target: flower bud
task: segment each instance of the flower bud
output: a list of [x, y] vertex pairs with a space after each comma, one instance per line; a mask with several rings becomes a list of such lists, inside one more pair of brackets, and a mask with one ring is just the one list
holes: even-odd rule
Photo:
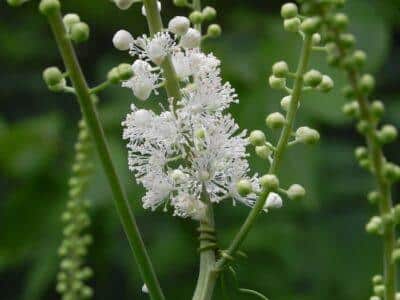
[[322, 39], [320, 34], [318, 33], [314, 33], [312, 36], [312, 44], [315, 46], [319, 45], [321, 41], [321, 39]]
[[7, 0], [7, 2], [10, 6], [15, 7], [21, 6], [23, 4], [28, 1], [30, 0]]
[[118, 72], [120, 80], [127, 80], [131, 78], [134, 74], [133, 73], [132, 66], [128, 64], [121, 64], [116, 68], [118, 68]]
[[210, 26], [209, 24], [207, 31], [207, 35], [212, 38], [215, 38], [220, 36], [222, 31], [220, 26], [217, 24], [211, 24]]
[[251, 132], [249, 138], [250, 143], [254, 146], [262, 146], [265, 144], [266, 140], [265, 134], [261, 131], [259, 130], [255, 130]]
[[271, 149], [265, 145], [261, 146], [257, 146], [255, 147], [255, 151], [257, 155], [258, 156], [263, 159], [268, 159], [268, 157], [270, 157], [272, 153]]
[[366, 94], [371, 93], [373, 90], [375, 86], [375, 80], [373, 76], [369, 74], [364, 74], [359, 80], [358, 86], [359, 86], [360, 91]]
[[359, 104], [355, 101], [351, 101], [353, 102], [346, 103], [343, 105], [342, 110], [342, 111], [345, 115], [353, 117], [357, 117], [359, 114]]
[[382, 285], [376, 285], [373, 287], [374, 293], [375, 295], [380, 297], [384, 297], [385, 293], [385, 287], [382, 283]]
[[187, 0], [173, 0], [173, 4], [176, 6], [181, 7], [185, 7], [187, 4], [188, 6], [188, 4]]
[[372, 281], [373, 285], [378, 285], [382, 283], [383, 283], [383, 276], [379, 274], [377, 274], [372, 277]]
[[381, 196], [380, 196], [379, 192], [375, 191], [372, 191], [368, 193], [367, 197], [368, 201], [372, 204], [376, 204], [381, 200]]
[[[143, 16], [147, 16], [146, 9], [144, 5], [143, 4], [141, 11], [141, 12]], [[157, 1], [157, 7], [158, 11], [161, 11], [162, 6], [160, 1]]]
[[203, 14], [199, 11], [193, 11], [189, 16], [190, 21], [194, 24], [200, 24], [204, 21]]
[[181, 37], [180, 42], [181, 46], [185, 48], [195, 48], [199, 46], [201, 41], [201, 34], [196, 29], [190, 28], [189, 28], [186, 34]]
[[[292, 98], [290, 95], [288, 96], [286, 96], [282, 98], [280, 104], [282, 108], [284, 111], [288, 111], [289, 109]], [[297, 106], [298, 109], [300, 106], [300, 101]]]
[[116, 67], [113, 68], [108, 72], [107, 77], [107, 81], [108, 79], [111, 83], [115, 84], [119, 82], [120, 81], [118, 68]]
[[250, 181], [245, 179], [242, 179], [237, 183], [236, 187], [239, 194], [244, 197], [245, 196], [246, 196], [252, 192], [252, 185]]
[[355, 44], [355, 39], [354, 35], [347, 33], [345, 34], [340, 34], [339, 39], [339, 43], [345, 48], [350, 48], [354, 46]]
[[399, 180], [400, 178], [400, 167], [393, 163], [388, 163], [390, 162], [386, 163], [385, 162], [383, 169], [383, 173], [386, 179], [393, 182]]
[[357, 160], [359, 160], [363, 159], [368, 158], [368, 151], [366, 147], [361, 146], [356, 148], [354, 154], [355, 152], [355, 156]]
[[68, 13], [70, 14], [66, 14], [63, 18], [63, 22], [68, 31], [69, 29], [70, 31], [71, 26], [75, 24], [80, 22], [80, 16], [74, 13]]
[[295, 18], [285, 19], [284, 22], [284, 29], [289, 32], [298, 32], [300, 27], [301, 21], [298, 17], [293, 17]]
[[59, 84], [63, 79], [63, 77], [62, 73], [58, 67], [48, 67], [50, 68], [46, 68], [43, 73], [43, 79], [48, 86], [53, 86]]
[[353, 54], [352, 58], [354, 62], [354, 63], [357, 67], [361, 67], [365, 65], [366, 59], [367, 57], [365, 52], [361, 50], [356, 50]]
[[276, 62], [272, 67], [272, 72], [275, 77], [282, 78], [286, 77], [287, 73], [288, 75], [289, 69], [288, 64], [284, 61], [279, 61], [281, 62]]
[[118, 30], [114, 35], [112, 41], [115, 48], [122, 51], [125, 51], [130, 49], [130, 45], [134, 42], [134, 38], [132, 36], [128, 31], [124, 30]]
[[348, 18], [346, 14], [342, 13], [338, 13], [334, 15], [332, 19], [332, 24], [334, 28], [341, 30], [345, 29], [348, 25]]
[[308, 144], [310, 145], [315, 144], [319, 141], [320, 137], [320, 136], [317, 130], [310, 128], [306, 126], [302, 126], [304, 127], [299, 127], [296, 131], [295, 135], [296, 137], [296, 141], [300, 142], [301, 143]]
[[286, 120], [284, 116], [280, 113], [279, 112], [275, 112], [268, 115], [265, 121], [267, 126], [272, 129], [278, 129], [283, 127], [286, 122]]
[[293, 18], [297, 16], [298, 14], [298, 8], [296, 4], [294, 3], [285, 3], [281, 8], [281, 14], [282, 18], [287, 19]]
[[383, 102], [379, 101], [380, 100], [376, 100], [372, 102], [370, 107], [371, 111], [371, 113], [375, 116], [373, 117], [379, 118], [383, 116], [385, 109]]
[[84, 22], [80, 22], [75, 24], [74, 23], [71, 27], [71, 30], [70, 35], [72, 40], [77, 43], [80, 43], [88, 40], [90, 32], [89, 26], [85, 23]]
[[283, 206], [283, 202], [281, 196], [273, 192], [270, 192], [268, 195], [266, 202], [264, 206], [264, 210], [267, 211], [271, 208], [280, 208]]
[[384, 125], [377, 133], [377, 137], [380, 143], [385, 144], [393, 142], [397, 137], [398, 136], [398, 132], [395, 126], [391, 125]]
[[371, 127], [369, 123], [368, 122], [364, 120], [360, 120], [357, 124], [356, 127], [359, 133], [364, 135], [369, 131]]
[[298, 184], [292, 184], [287, 191], [287, 196], [288, 194], [289, 199], [294, 200], [300, 200], [305, 197], [306, 193], [305, 189], [300, 185]]
[[400, 259], [400, 249], [396, 248], [398, 249], [393, 250], [392, 254], [392, 258], [391, 256], [393, 262], [398, 262]]
[[284, 89], [286, 85], [286, 80], [283, 78], [279, 78], [273, 75], [272, 74], [269, 78], [269, 84], [271, 88], [276, 89]]
[[369, 233], [374, 234], [379, 234], [383, 232], [383, 223], [381, 218], [376, 216], [375, 216], [371, 218], [371, 220], [367, 223], [366, 227], [366, 231]]
[[190, 26], [190, 22], [189, 19], [183, 16], [176, 16], [170, 20], [168, 26], [168, 30], [177, 35], [180, 36], [184, 35], [188, 30]]
[[276, 191], [279, 187], [279, 180], [276, 175], [272, 174], [266, 174], [260, 178], [260, 183], [263, 188], [268, 190], [271, 191]]
[[48, 16], [60, 10], [61, 5], [60, 4], [59, 0], [41, 0], [40, 4], [39, 5], [39, 11], [43, 14]]
[[143, 293], [148, 294], [149, 292], [148, 288], [146, 284], [143, 284], [142, 289], [141, 289]]
[[311, 70], [304, 74], [304, 83], [309, 86], [314, 87], [318, 86], [322, 81], [322, 75], [319, 71], [315, 70]]
[[92, 298], [93, 296], [93, 290], [92, 288], [88, 286], [85, 286], [81, 288], [80, 293], [81, 293], [83, 298], [86, 299]]
[[326, 93], [332, 90], [334, 86], [334, 83], [330, 76], [324, 75], [322, 77], [322, 81], [320, 83], [317, 88], [322, 92]]
[[131, 5], [136, 1], [134, 0], [114, 0], [115, 3], [118, 8], [122, 10], [126, 10], [131, 7]]
[[206, 6], [202, 11], [202, 13], [204, 20], [210, 21], [214, 19], [216, 17], [217, 13], [214, 7]]
[[355, 92], [353, 88], [349, 85], [347, 85], [342, 88], [342, 94], [348, 99], [350, 99], [355, 96]]
[[300, 28], [304, 33], [310, 35], [315, 33], [319, 30], [321, 23], [321, 19], [318, 17], [310, 17], [308, 18], [307, 18], [301, 23]]

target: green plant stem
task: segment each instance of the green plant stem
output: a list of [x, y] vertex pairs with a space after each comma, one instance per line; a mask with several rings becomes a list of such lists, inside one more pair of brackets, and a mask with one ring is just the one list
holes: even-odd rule
[[[275, 153], [274, 158], [269, 171], [270, 174], [276, 174], [277, 172], [288, 144], [289, 139], [291, 135], [301, 95], [302, 95], [303, 80], [303, 76], [307, 69], [312, 49], [312, 38], [310, 35], [306, 35], [304, 39], [300, 57], [296, 73], [296, 77], [292, 93], [292, 99], [286, 115], [286, 123], [281, 133]], [[251, 210], [245, 221], [231, 243], [226, 252], [228, 256], [221, 257], [216, 264], [216, 271], [221, 271], [228, 261], [229, 256], [234, 256], [239, 249], [256, 220], [258, 216], [263, 209], [270, 190], [264, 190], [259, 196], [254, 206]]]
[[110, 185], [115, 203], [118, 212], [134, 256], [139, 267], [140, 273], [149, 291], [152, 300], [163, 300], [164, 297], [145, 246], [139, 231], [133, 214], [125, 192], [114, 167], [111, 156], [102, 126], [96, 109], [91, 99], [90, 90], [87, 84], [77, 58], [71, 42], [67, 36], [60, 11], [58, 11], [49, 15], [48, 18], [56, 40], [57, 44], [70, 78], [76, 90], [77, 97], [79, 101], [83, 115], [90, 131], [106, 175]]

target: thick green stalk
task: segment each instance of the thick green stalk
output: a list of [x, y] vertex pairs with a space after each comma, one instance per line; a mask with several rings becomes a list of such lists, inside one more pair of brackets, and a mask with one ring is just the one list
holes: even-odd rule
[[91, 99], [90, 90], [87, 84], [70, 40], [67, 36], [60, 12], [58, 11], [47, 15], [56, 40], [57, 44], [70, 78], [76, 91], [83, 115], [91, 134], [113, 194], [113, 198], [127, 237], [140, 272], [143, 279], [150, 293], [151, 299], [158, 300], [164, 300], [164, 297], [145, 246], [139, 231], [127, 197], [114, 167], [104, 132], [96, 109]]
[[[274, 158], [269, 171], [270, 174], [276, 174], [278, 170], [289, 141], [292, 131], [301, 95], [302, 95], [303, 81], [303, 76], [307, 70], [308, 65], [312, 48], [312, 38], [310, 35], [306, 35], [304, 39], [295, 79], [290, 105], [286, 115], [286, 123], [281, 133], [276, 149]], [[254, 206], [240, 229], [229, 246], [226, 252], [227, 255], [218, 260], [216, 264], [216, 270], [221, 271], [226, 264], [229, 258], [235, 255], [241, 245], [255, 222], [257, 217], [263, 209], [267, 198], [270, 191], [264, 190], [259, 196]]]

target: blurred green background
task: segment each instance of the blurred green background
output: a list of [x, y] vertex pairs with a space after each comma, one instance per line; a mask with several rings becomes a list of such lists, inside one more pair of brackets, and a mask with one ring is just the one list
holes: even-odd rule
[[[308, 93], [304, 99], [297, 124], [317, 127], [322, 135], [322, 142], [316, 147], [299, 146], [289, 150], [280, 178], [284, 185], [299, 183], [307, 187], [308, 197], [301, 203], [285, 202], [284, 208], [261, 217], [243, 247], [250, 258], [239, 260], [236, 268], [241, 286], [260, 290], [272, 300], [329, 300], [366, 299], [371, 293], [370, 277], [381, 269], [381, 244], [379, 238], [366, 235], [363, 227], [375, 210], [366, 203], [365, 194], [373, 186], [369, 175], [358, 167], [353, 157], [353, 147], [363, 143], [362, 138], [356, 134], [352, 123], [341, 114], [342, 98], [338, 89], [330, 94]], [[0, 293], [0, 299], [59, 299], [54, 290], [58, 261], [56, 250], [61, 240], [60, 215], [67, 200], [67, 180], [70, 173], [79, 109], [74, 98], [69, 95], [57, 95], [48, 91], [41, 79], [41, 70], [50, 65], [62, 65], [45, 19], [37, 13], [37, 1], [31, 1], [19, 9], [11, 9], [3, 0], [0, 4]], [[207, 43], [206, 47], [222, 59], [224, 78], [230, 80], [240, 95], [241, 103], [231, 109], [244, 129], [264, 128], [264, 118], [267, 113], [278, 109], [282, 94], [271, 90], [265, 82], [272, 63], [285, 58], [293, 68], [299, 52], [300, 42], [298, 37], [283, 31], [279, 10], [283, 1], [241, 0], [202, 1], [218, 8], [218, 19], [224, 31], [221, 39]], [[128, 191], [149, 251], [169, 299], [189, 299], [195, 283], [197, 268], [197, 251], [196, 224], [160, 213], [151, 213], [141, 209], [140, 200], [143, 190], [137, 186], [127, 168], [127, 152], [121, 139], [121, 122], [134, 98], [129, 90], [115, 87], [101, 94], [100, 112], [118, 169]], [[148, 299], [141, 291], [142, 284], [115, 211], [108, 186], [99, 164], [92, 182], [90, 195], [93, 224], [91, 229], [94, 239], [88, 259], [96, 274], [91, 284], [95, 289], [95, 299]], [[398, 0], [349, 0], [346, 9], [352, 20], [351, 30], [357, 35], [359, 44], [369, 55], [368, 70], [377, 76], [378, 88], [376, 95], [388, 105], [386, 120], [400, 126], [400, 6]], [[111, 41], [114, 32], [124, 27], [137, 36], [147, 30], [138, 5], [127, 11], [119, 11], [110, 1], [86, 0], [63, 1], [64, 12], [78, 12], [83, 20], [91, 25], [91, 42], [77, 47], [81, 62], [89, 81], [94, 84], [103, 80], [107, 71], [116, 64], [131, 61], [130, 57], [113, 49]], [[234, 208], [227, 202], [216, 209], [218, 233], [222, 245], [226, 246], [247, 214], [248, 208], [240, 206]], [[344, 78], [326, 67], [323, 55], [316, 53], [312, 65], [333, 77], [338, 88], [344, 84]], [[162, 1], [164, 18], [187, 12], [171, 6], [171, 1]], [[390, 159], [400, 163], [399, 144], [393, 144], [386, 149]], [[266, 169], [259, 159], [251, 159], [255, 171], [262, 172]], [[251, 299], [237, 294], [232, 289], [230, 299]], [[156, 104], [153, 99], [141, 105], [148, 107]], [[215, 299], [222, 299], [218, 290]], [[269, 133], [270, 140], [277, 137]]]

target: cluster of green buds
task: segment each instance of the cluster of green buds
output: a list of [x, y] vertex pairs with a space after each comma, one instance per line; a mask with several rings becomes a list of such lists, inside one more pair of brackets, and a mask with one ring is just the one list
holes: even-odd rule
[[67, 86], [67, 80], [66, 82], [67, 73], [61, 71], [58, 67], [54, 66], [45, 69], [42, 76], [45, 83], [50, 91], [57, 92], [66, 92], [73, 91], [72, 87]]
[[62, 300], [70, 300], [87, 299], [92, 297], [93, 291], [85, 282], [92, 276], [92, 271], [90, 267], [85, 266], [85, 257], [87, 254], [87, 248], [91, 243], [92, 239], [91, 235], [85, 232], [90, 224], [90, 218], [87, 212], [89, 206], [89, 202], [83, 198], [88, 184], [88, 180], [93, 167], [91, 160], [92, 146], [90, 136], [85, 122], [82, 119], [79, 123], [79, 135], [75, 147], [76, 152], [75, 159], [72, 169], [72, 175], [69, 181], [69, 198], [66, 209], [62, 215], [62, 220], [65, 224], [63, 232], [64, 238], [59, 249], [59, 254], [62, 258], [60, 265], [60, 270], [57, 277], [58, 281], [56, 289], [62, 296]]

